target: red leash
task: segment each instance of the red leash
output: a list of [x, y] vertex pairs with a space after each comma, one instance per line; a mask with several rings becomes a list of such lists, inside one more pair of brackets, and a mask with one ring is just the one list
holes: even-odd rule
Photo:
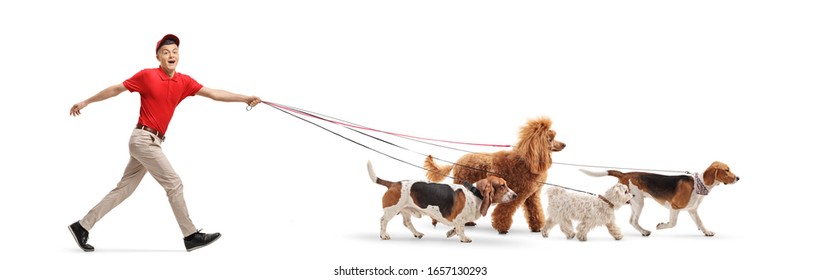
[[456, 144], [479, 146], [498, 147], [512, 147], [512, 145], [488, 144], [453, 141], [420, 137], [376, 129], [354, 124], [344, 121], [339, 121], [326, 118], [308, 112], [300, 109], [284, 105], [266, 101], [261, 102], [270, 106], [296, 113], [302, 115], [318, 119], [335, 124], [353, 128], [377, 132], [383, 133], [391, 135], [422, 140], [442, 142]]

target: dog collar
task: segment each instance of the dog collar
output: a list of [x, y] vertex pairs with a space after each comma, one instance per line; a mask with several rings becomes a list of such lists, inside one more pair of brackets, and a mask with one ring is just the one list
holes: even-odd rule
[[709, 190], [701, 179], [699, 174], [694, 172], [693, 176], [695, 184], [695, 188], [696, 194], [703, 195], [708, 195], [709, 191]]
[[603, 196], [599, 194], [598, 196], [597, 194], [598, 198], [599, 198], [605, 202], [612, 208], [614, 208], [614, 204], [607, 199]]
[[480, 191], [477, 188], [470, 184], [466, 183], [464, 183], [463, 186], [477, 197], [483, 200], [484, 198]]

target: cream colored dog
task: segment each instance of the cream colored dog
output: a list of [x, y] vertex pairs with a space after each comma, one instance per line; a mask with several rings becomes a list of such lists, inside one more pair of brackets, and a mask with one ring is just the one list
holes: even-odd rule
[[[571, 239], [577, 236], [579, 241], [586, 241], [588, 231], [597, 226], [605, 225], [613, 237], [617, 240], [624, 238], [619, 228], [615, 223], [615, 211], [625, 204], [629, 204], [634, 196], [626, 185], [619, 183], [608, 189], [603, 195], [596, 196], [580, 193], [570, 192], [561, 188], [552, 187], [547, 190], [548, 200], [547, 218], [545, 226], [541, 230], [542, 236], [546, 238], [554, 225], [558, 224], [562, 232], [566, 235], [567, 239]], [[573, 230], [572, 220], [579, 222], [577, 226], [577, 234]]]

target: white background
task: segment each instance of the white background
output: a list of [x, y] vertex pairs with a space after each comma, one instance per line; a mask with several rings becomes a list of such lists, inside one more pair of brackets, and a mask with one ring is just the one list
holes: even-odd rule
[[[808, 99], [818, 93], [820, 8], [812, 1], [270, 1], [262, 7], [254, 1], [232, 1], [221, 4], [142, 1], [119, 5], [109, 1], [31, 1], [0, 4], [1, 71], [2, 173], [0, 180], [0, 239], [3, 243], [0, 278], [33, 279], [64, 277], [91, 279], [281, 279], [376, 279], [362, 276], [332, 276], [336, 267], [425, 268], [436, 266], [487, 266], [490, 275], [458, 279], [509, 279], [513, 277], [585, 277], [688, 279], [699, 276], [789, 278], [813, 274], [813, 253], [818, 249], [816, 219], [817, 103]], [[642, 168], [701, 171], [716, 159], [729, 164], [742, 179], [738, 184], [715, 188], [699, 210], [706, 226], [718, 235], [705, 238], [684, 212], [677, 227], [642, 237], [627, 223], [628, 208], [617, 213], [626, 238], [614, 242], [603, 227], [594, 229], [588, 242], [566, 241], [555, 228], [550, 239], [529, 231], [519, 212], [508, 235], [494, 233], [487, 216], [466, 232], [475, 242], [466, 245], [445, 237], [446, 227], [433, 228], [427, 218], [413, 220], [426, 237], [416, 241], [397, 218], [388, 226], [392, 241], [378, 239], [382, 187], [369, 182], [364, 164], [371, 159], [380, 177], [394, 180], [423, 178], [424, 171], [377, 154], [262, 104], [248, 113], [240, 103], [222, 103], [199, 97], [188, 98], [178, 107], [163, 148], [183, 180], [191, 218], [206, 232], [220, 231], [225, 236], [212, 246], [187, 254], [162, 188], [148, 175], [135, 193], [94, 227], [90, 241], [98, 250], [87, 254], [78, 249], [65, 226], [79, 219], [117, 183], [128, 159], [127, 140], [138, 115], [139, 95], [129, 92], [85, 108], [80, 117], [69, 117], [70, 106], [144, 69], [158, 66], [153, 54], [156, 41], [168, 32], [182, 38], [179, 72], [191, 75], [205, 86], [253, 95], [380, 129], [426, 137], [481, 143], [515, 144], [519, 127], [532, 117], [549, 116], [567, 149], [554, 155], [555, 162]], [[587, 177], [571, 166], [553, 165], [547, 182], [601, 193], [615, 179]], [[423, 156], [377, 143], [330, 124], [331, 128], [404, 160], [421, 165]], [[666, 210], [649, 200], [641, 221], [647, 229], [667, 219]], [[455, 161], [462, 153], [429, 146], [406, 144], [415, 151]], [[477, 151], [494, 151], [498, 148], [460, 147]], [[404, 145], [396, 137], [377, 135]]]

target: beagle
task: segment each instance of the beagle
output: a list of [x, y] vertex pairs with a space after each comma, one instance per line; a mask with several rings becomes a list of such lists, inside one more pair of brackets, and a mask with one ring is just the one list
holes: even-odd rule
[[367, 165], [370, 178], [375, 183], [388, 187], [382, 198], [382, 205], [384, 213], [381, 219], [381, 226], [380, 239], [389, 241], [390, 237], [386, 230], [387, 223], [395, 216], [401, 214], [405, 225], [413, 234], [417, 238], [422, 238], [424, 234], [416, 230], [411, 221], [411, 215], [418, 218], [425, 214], [453, 228], [447, 232], [447, 238], [457, 234], [462, 242], [467, 243], [473, 241], [464, 234], [464, 225], [486, 215], [490, 205], [494, 203], [504, 203], [512, 201], [517, 197], [516, 193], [509, 189], [504, 179], [493, 176], [477, 181], [474, 186], [470, 185], [444, 184], [425, 181], [407, 180], [396, 182], [387, 181], [377, 177], [369, 160]]
[[631, 204], [632, 212], [629, 223], [644, 236], [649, 236], [651, 232], [641, 227], [638, 222], [644, 204], [642, 199], [646, 196], [652, 198], [662, 205], [670, 210], [669, 221], [665, 223], [660, 223], [655, 227], [660, 230], [675, 227], [679, 211], [688, 211], [691, 217], [699, 229], [707, 236], [713, 236], [715, 233], [705, 228], [698, 214], [697, 209], [705, 197], [713, 188], [721, 183], [728, 185], [739, 181], [739, 176], [733, 174], [725, 163], [715, 161], [701, 174], [696, 173], [689, 175], [670, 176], [641, 172], [630, 172], [624, 173], [613, 170], [595, 172], [581, 169], [581, 171], [591, 176], [600, 177], [608, 175], [618, 178], [619, 183], [628, 185], [635, 196]]

